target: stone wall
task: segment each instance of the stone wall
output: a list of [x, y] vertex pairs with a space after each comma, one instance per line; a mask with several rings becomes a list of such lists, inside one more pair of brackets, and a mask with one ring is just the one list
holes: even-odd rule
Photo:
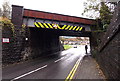
[[[0, 81], [2, 78], [2, 40], [0, 40]], [[0, 21], [0, 39], [2, 39], [2, 23]]]
[[[14, 51], [14, 38], [13, 38], [13, 33], [10, 27], [7, 27], [7, 26], [3, 26], [3, 28], [2, 28], [2, 36], [3, 38], [9, 38], [10, 39], [10, 43], [4, 43], [2, 44], [2, 61], [4, 64], [13, 62], [14, 59], [13, 56], [12, 56], [15, 51]], [[10, 60], [9, 62], [7, 61]], [[11, 59], [11, 60], [10, 59]]]
[[119, 61], [120, 55], [120, 2], [119, 2], [117, 7], [116, 8], [115, 12], [113, 16], [113, 19], [112, 19], [110, 24], [107, 30], [107, 31], [104, 36], [101, 36], [101, 43], [99, 45], [99, 52], [96, 57], [98, 58], [96, 58], [98, 62], [101, 67], [101, 68], [106, 76], [108, 80], [109, 79], [119, 79], [120, 67], [120, 59]]
[[2, 46], [2, 61], [3, 65], [6, 65], [12, 63], [19, 62], [23, 60], [22, 57], [23, 59], [23, 55], [21, 55], [21, 51], [22, 51], [26, 48], [24, 46], [26, 42], [25, 41], [25, 34], [21, 29], [18, 31], [16, 31], [16, 27], [14, 30], [12, 30], [11, 25], [6, 26], [8, 25], [4, 25], [2, 29], [2, 37], [5, 38], [9, 38], [10, 40], [10, 42], [8, 43], [3, 43]]

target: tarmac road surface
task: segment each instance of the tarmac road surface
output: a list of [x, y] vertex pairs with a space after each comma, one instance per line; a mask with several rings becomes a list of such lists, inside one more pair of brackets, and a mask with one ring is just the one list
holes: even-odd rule
[[[29, 61], [22, 63], [14, 65], [9, 66], [2, 69], [2, 78], [4, 79], [8, 79], [12, 81], [18, 80], [21, 79], [65, 79], [69, 76], [71, 71], [74, 70], [73, 72], [75, 73], [75, 69], [77, 69], [77, 67], [80, 63], [81, 59], [84, 57], [85, 53], [85, 51], [84, 46], [80, 46], [76, 48], [71, 48], [67, 50], [57, 53], [55, 53], [55, 54], [45, 58], [40, 58], [30, 61]], [[71, 75], [74, 76], [74, 74]], [[79, 60], [79, 64], [78, 62]]]

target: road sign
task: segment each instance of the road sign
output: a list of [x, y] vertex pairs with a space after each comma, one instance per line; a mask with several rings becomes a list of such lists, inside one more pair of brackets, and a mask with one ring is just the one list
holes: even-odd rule
[[57, 24], [54, 24], [53, 27], [56, 28], [57, 28]]
[[10, 43], [10, 39], [8, 38], [2, 38], [2, 43]]

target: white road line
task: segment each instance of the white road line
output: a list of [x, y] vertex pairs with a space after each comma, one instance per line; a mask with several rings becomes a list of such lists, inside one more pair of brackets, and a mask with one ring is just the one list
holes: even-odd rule
[[21, 78], [30, 74], [42, 69], [48, 66], [46, 65], [43, 66], [39, 68], [29, 72], [17, 77], [9, 81], [13, 81]]
[[55, 63], [63, 59], [65, 57], [63, 57], [59, 59], [53, 62], [55, 62]]

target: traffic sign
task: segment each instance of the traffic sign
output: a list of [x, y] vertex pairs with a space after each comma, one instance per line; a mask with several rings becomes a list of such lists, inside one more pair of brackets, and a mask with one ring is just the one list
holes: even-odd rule
[[2, 43], [10, 43], [10, 39], [8, 38], [2, 38]]

